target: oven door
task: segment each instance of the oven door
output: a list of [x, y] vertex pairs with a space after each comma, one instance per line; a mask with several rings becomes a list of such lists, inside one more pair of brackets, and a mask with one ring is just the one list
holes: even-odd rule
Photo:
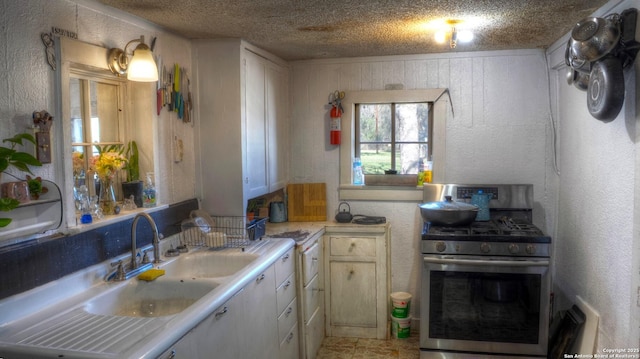
[[519, 260], [495, 257], [453, 256], [423, 255], [421, 303], [420, 343], [421, 349], [481, 353], [534, 355], [546, 356], [547, 352], [550, 278], [548, 259], [531, 259]]

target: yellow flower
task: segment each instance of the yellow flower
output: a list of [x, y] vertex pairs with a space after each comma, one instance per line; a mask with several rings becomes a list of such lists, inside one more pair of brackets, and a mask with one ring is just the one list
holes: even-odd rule
[[111, 151], [103, 152], [98, 155], [93, 156], [91, 163], [91, 167], [101, 179], [113, 179], [116, 172], [124, 167], [126, 163], [126, 158], [121, 154], [117, 152]]

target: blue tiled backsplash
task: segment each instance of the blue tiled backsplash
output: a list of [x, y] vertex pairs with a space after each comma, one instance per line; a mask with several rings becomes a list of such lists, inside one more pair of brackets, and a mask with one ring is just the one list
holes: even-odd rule
[[[124, 221], [74, 235], [63, 237], [38, 239], [0, 249], [0, 299], [8, 297], [31, 289], [85, 268], [125, 253], [129, 253], [131, 246], [130, 232], [133, 219]], [[198, 208], [198, 203], [196, 199], [192, 199], [171, 205], [169, 207], [151, 214], [157, 225], [160, 233], [167, 237], [180, 232], [179, 223], [184, 219], [188, 218], [191, 211]], [[148, 222], [140, 221], [137, 227], [137, 244], [138, 248], [151, 243], [152, 237]]]

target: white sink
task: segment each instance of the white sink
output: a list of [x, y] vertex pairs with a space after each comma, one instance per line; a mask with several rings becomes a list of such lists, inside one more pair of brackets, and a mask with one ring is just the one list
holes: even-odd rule
[[182, 311], [218, 286], [217, 282], [202, 280], [186, 280], [171, 278], [160, 278], [150, 282], [134, 279], [115, 289], [88, 301], [84, 306], [84, 310], [91, 314], [133, 317], [157, 317], [173, 315]]
[[209, 251], [202, 251], [204, 252], [193, 253], [167, 264], [163, 268], [169, 276], [176, 277], [199, 278], [217, 278], [230, 276], [238, 272], [260, 257], [255, 253], [233, 252], [221, 251], [223, 252]]

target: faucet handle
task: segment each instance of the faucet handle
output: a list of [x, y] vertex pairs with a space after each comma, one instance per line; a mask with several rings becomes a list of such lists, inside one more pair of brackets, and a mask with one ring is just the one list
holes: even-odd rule
[[141, 264], [145, 264], [150, 263], [150, 261], [147, 253], [148, 251], [149, 250], [144, 250], [143, 252], [143, 256]]
[[[121, 260], [114, 264], [116, 264], [117, 265], [117, 269], [115, 275], [115, 280], [117, 281], [121, 281], [125, 280], [126, 276], [126, 274], [124, 270], [124, 267]], [[114, 263], [112, 263], [113, 266]]]

